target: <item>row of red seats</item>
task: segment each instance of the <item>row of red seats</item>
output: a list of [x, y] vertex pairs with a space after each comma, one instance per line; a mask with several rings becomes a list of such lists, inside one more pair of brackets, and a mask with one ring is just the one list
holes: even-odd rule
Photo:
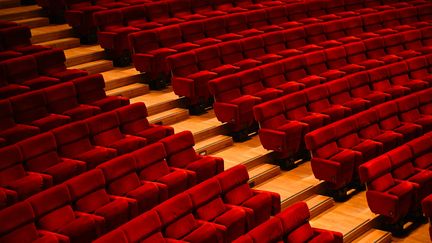
[[259, 136], [264, 148], [278, 152], [278, 157], [282, 159], [294, 157], [304, 149], [303, 137], [306, 133], [351, 115], [392, 99], [423, 89], [432, 85], [432, 63], [428, 64], [427, 59], [423, 56], [361, 72], [298, 92], [255, 106], [254, 111], [255, 120], [260, 124]]
[[[170, 33], [170, 38], [173, 39], [175, 35], [170, 31], [175, 31], [176, 38], [182, 41], [192, 42], [198, 46], [204, 46], [214, 44], [223, 41], [241, 38], [244, 35], [249, 35], [283, 29], [303, 24], [295, 21], [302, 19], [306, 22], [314, 22], [323, 20], [308, 17], [332, 12], [324, 7], [320, 9], [317, 7], [328, 3], [324, 1], [315, 1], [311, 3], [299, 3], [247, 12], [246, 13], [223, 16], [216, 18], [206, 19], [201, 15], [200, 21], [191, 21], [191, 19], [181, 24], [165, 28], [161, 31], [157, 31], [155, 37], [159, 38], [160, 45], [167, 47], [173, 43], [165, 43], [167, 35], [166, 33]], [[99, 42], [104, 49], [111, 51], [114, 60], [123, 57], [128, 57], [133, 47], [129, 47], [128, 34], [142, 30], [152, 29], [171, 24], [176, 23], [177, 18], [168, 19], [162, 23], [149, 22], [137, 14], [145, 12], [136, 7], [119, 10], [103, 11], [99, 13], [95, 14], [95, 20], [99, 30], [98, 35]], [[342, 16], [330, 15], [322, 16], [322, 19], [327, 20], [343, 17]], [[256, 28], [254, 32], [246, 31], [247, 28]], [[230, 34], [226, 34], [234, 31], [238, 32], [243, 29], [242, 33]], [[189, 17], [196, 17], [197, 13]], [[225, 15], [223, 11], [221, 15]]]
[[212, 178], [192, 188], [161, 204], [153, 209], [100, 238], [95, 242], [165, 242], [230, 242], [237, 238], [256, 226], [264, 222], [274, 215], [280, 212], [280, 196], [275, 193], [251, 189], [247, 183], [249, 178], [246, 167], [239, 165], [219, 174]]
[[[267, 35], [247, 38], [241, 40], [227, 42], [213, 46], [198, 49], [174, 55], [168, 57], [172, 74], [172, 83], [174, 91], [177, 95], [187, 97], [192, 105], [199, 105], [200, 101], [209, 99], [212, 88], [207, 89], [207, 82], [223, 83], [225, 79], [236, 79], [232, 76], [224, 78], [219, 77], [234, 73], [241, 72], [233, 76], [242, 76], [244, 70], [256, 67], [262, 64], [278, 61], [290, 57], [317, 50], [328, 48], [324, 53], [328, 65], [334, 68], [341, 65], [346, 65], [344, 70], [348, 73], [364, 69], [364, 67], [349, 64], [359, 64], [368, 68], [383, 64], [377, 61], [373, 63], [367, 58], [380, 58], [387, 62], [393, 60], [387, 60], [379, 55], [396, 54], [406, 58], [417, 54], [412, 49], [424, 52], [430, 52], [430, 48], [426, 47], [432, 40], [432, 27], [427, 27], [416, 30], [400, 32], [396, 34], [386, 33], [382, 37], [371, 32], [364, 40], [354, 37], [349, 38], [348, 44], [343, 45], [344, 41], [340, 42], [329, 38], [324, 35], [315, 37], [316, 43], [306, 43], [307, 38], [303, 39], [306, 35], [302, 28], [279, 32], [274, 32]], [[313, 24], [311, 29], [318, 29]], [[212, 95], [218, 95], [217, 91]], [[278, 65], [273, 63], [272, 67]], [[341, 46], [337, 48], [329, 47]], [[312, 85], [306, 83], [306, 86]]]
[[[401, 60], [404, 56], [408, 57], [422, 54], [413, 50], [406, 51], [402, 42], [393, 47], [391, 41], [388, 48], [381, 37], [368, 39], [359, 43], [352, 43], [339, 47], [331, 48], [324, 51], [317, 51], [285, 59], [246, 71], [229, 75], [209, 81], [208, 87], [210, 92], [215, 97], [214, 109], [218, 120], [229, 123], [234, 132], [246, 130], [254, 123], [252, 110], [255, 105], [275, 98], [285, 93], [291, 93], [303, 88], [313, 86], [343, 77], [348, 74], [368, 68], [372, 68]], [[203, 92], [207, 91], [204, 83], [199, 90]], [[430, 68], [426, 61], [425, 69]], [[427, 55], [428, 62], [432, 56]], [[368, 42], [370, 49], [365, 47]]]
[[432, 89], [427, 89], [374, 107], [368, 110], [349, 117], [308, 133], [305, 137], [306, 146], [312, 153], [313, 157], [311, 161], [312, 170], [316, 178], [326, 181], [329, 189], [331, 189], [338, 193], [342, 198], [346, 196], [346, 190], [352, 186], [358, 186], [358, 168], [361, 164], [410, 140], [432, 130], [431, 95]]
[[421, 201], [432, 194], [432, 176], [431, 163], [430, 159], [432, 154], [432, 133], [428, 133], [397, 148], [371, 160], [363, 164], [359, 168], [359, 174], [361, 181], [367, 184], [367, 190], [366, 194], [368, 205], [372, 212], [384, 216], [388, 222], [393, 223], [400, 221], [405, 220], [407, 215], [417, 213], [421, 208]]
[[6, 60], [24, 55], [31, 54], [38, 52], [43, 51], [50, 49], [50, 48], [38, 45], [33, 45], [31, 42], [31, 33], [30, 28], [26, 26], [19, 25], [9, 26], [11, 25], [0, 28], [0, 62]]
[[[422, 203], [423, 209], [423, 211], [429, 219], [430, 222], [432, 222], [432, 195], [424, 199]], [[432, 241], [432, 223], [430, 223], [429, 232]]]
[[50, 49], [31, 54], [9, 59], [0, 63], [0, 70], [2, 71], [0, 75], [0, 99], [11, 97], [20, 94], [54, 85], [88, 75], [87, 71], [75, 69], [67, 69], [65, 64], [66, 58], [63, 50], [57, 49]]
[[[164, 146], [170, 147], [177, 146], [176, 142], [183, 139], [178, 137], [170, 139], [163, 143], [157, 143], [110, 161], [95, 169], [77, 176], [55, 187], [50, 188], [31, 197], [22, 202], [0, 211], [0, 218], [3, 223], [0, 233], [0, 241], [5, 242], [29, 242], [41, 237], [50, 237], [53, 242], [89, 242], [133, 218], [139, 214], [149, 210], [168, 198], [168, 188], [170, 193], [179, 192], [190, 187], [195, 184], [195, 172], [171, 167], [164, 158], [168, 158]], [[7, 217], [14, 217], [14, 221], [7, 221]]]
[[[78, 174], [84, 169], [91, 169], [102, 163], [114, 158], [118, 155], [125, 154], [136, 150], [148, 144], [153, 143], [173, 134], [173, 128], [149, 124], [146, 117], [146, 106], [142, 103], [130, 105], [77, 122], [71, 123], [48, 132], [40, 134], [0, 149], [0, 153], [3, 159], [0, 165], [1, 171], [0, 186], [11, 189], [16, 192], [21, 200], [53, 184], [57, 184]], [[177, 144], [181, 149], [192, 148], [193, 143], [187, 135], [178, 135]], [[193, 151], [189, 151], [182, 157], [189, 159]], [[173, 149], [168, 151], [170, 156], [180, 151]], [[189, 163], [193, 161], [191, 160], [185, 162], [179, 159], [182, 163]], [[181, 140], [185, 140], [182, 145]]]
[[[265, 33], [260, 28], [267, 28], [267, 31], [274, 31], [283, 27], [277, 26], [287, 24], [289, 28], [298, 26], [298, 22], [289, 22], [285, 19], [281, 24], [280, 18], [287, 18], [290, 14], [283, 16], [277, 15], [276, 22], [259, 26], [263, 23], [259, 21], [254, 29], [249, 25], [247, 16], [252, 15], [257, 11], [263, 13], [262, 9], [242, 14], [228, 15], [225, 19], [222, 17], [188, 23], [134, 33], [129, 35], [130, 44], [133, 51], [133, 62], [138, 71], [145, 72], [152, 79], [158, 79], [163, 78], [170, 74], [170, 70], [166, 62], [166, 57], [173, 54], [186, 51], [207, 45], [207, 43], [212, 44], [222, 41], [237, 39], [255, 35], [259, 35]], [[309, 18], [307, 12], [303, 12], [298, 21], [304, 20], [305, 21], [319, 22], [320, 20], [316, 18]], [[382, 24], [378, 13], [378, 23], [374, 21], [374, 25], [382, 28]], [[323, 29], [321, 25], [313, 26], [318, 29]], [[334, 14], [333, 20], [341, 17]], [[264, 11], [267, 12], [275, 8], [269, 8]], [[232, 27], [229, 20], [233, 20]], [[432, 7], [423, 9], [432, 10]], [[254, 23], [255, 19], [249, 19]], [[186, 26], [186, 32], [182, 31]], [[313, 27], [310, 31], [316, 31]], [[352, 13], [355, 15], [359, 13]], [[320, 33], [321, 37], [324, 35]]]
[[[128, 0], [126, 4], [125, 1], [119, 2], [110, 1], [110, 3], [104, 5], [104, 4], [91, 3], [87, 0], [68, 0], [66, 1], [68, 8], [65, 13], [66, 20], [71, 26], [75, 28], [82, 37], [96, 34], [96, 24], [93, 17], [94, 13], [108, 9], [119, 8], [124, 8], [130, 5], [128, 3], [137, 4], [141, 4], [138, 12], [142, 12], [138, 15], [143, 15], [150, 22], [163, 25], [177, 23], [187, 21], [179, 16], [174, 17], [175, 14], [179, 14], [185, 17], [196, 13], [204, 15], [204, 17], [209, 17], [212, 15], [223, 15], [229, 12], [247, 11], [249, 10], [236, 5], [236, 1], [232, 0], [204, 1], [179, 1], [177, 0], [141, 3], [142, 0]], [[252, 5], [265, 2], [268, 5], [279, 5], [284, 4], [280, 1], [266, 0], [265, 1], [259, 0], [238, 1], [244, 3], [243, 6]], [[137, 11], [132, 11], [136, 13]]]
[[123, 97], [117, 96], [106, 96], [104, 89], [105, 85], [102, 75], [96, 74], [76, 79], [70, 82], [52, 86], [48, 88], [19, 95], [6, 99], [0, 101], [0, 127], [3, 129], [0, 132], [0, 138], [4, 139], [4, 143], [0, 143], [0, 147], [6, 144], [12, 144], [23, 139], [30, 137], [41, 132], [47, 131], [75, 120], [80, 120], [92, 116], [101, 112], [109, 111], [122, 106], [129, 104], [129, 100]]
[[241, 237], [232, 242], [237, 243], [269, 242], [316, 242], [339, 243], [343, 243], [343, 236], [341, 233], [312, 227], [309, 222], [310, 214], [308, 206], [305, 202], [299, 202], [284, 210], [284, 211], [260, 225]]

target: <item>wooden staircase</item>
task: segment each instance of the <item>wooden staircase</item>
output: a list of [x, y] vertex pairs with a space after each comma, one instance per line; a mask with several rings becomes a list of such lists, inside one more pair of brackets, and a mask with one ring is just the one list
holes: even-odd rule
[[377, 216], [370, 212], [366, 201], [365, 192], [358, 193], [347, 201], [342, 203], [336, 202], [330, 197], [322, 195], [323, 183], [314, 177], [309, 162], [301, 163], [298, 167], [288, 171], [282, 171], [278, 165], [273, 164], [273, 154], [261, 146], [258, 136], [254, 136], [248, 141], [237, 143], [228, 135], [227, 125], [219, 122], [212, 109], [203, 115], [196, 116], [190, 115], [185, 106], [185, 100], [175, 95], [170, 87], [160, 91], [150, 90], [147, 84], [143, 83], [142, 75], [132, 66], [126, 67], [113, 67], [112, 62], [106, 59], [105, 51], [98, 45], [81, 45], [71, 28], [66, 24], [56, 25], [49, 24], [48, 18], [44, 17], [42, 9], [36, 5], [30, 6], [19, 6], [19, 0], [0, 0], [0, 19], [14, 21], [32, 27], [32, 43], [64, 49], [67, 60], [66, 65], [70, 68], [84, 69], [92, 73], [100, 73], [104, 76], [106, 84], [106, 91], [108, 95], [120, 95], [131, 99], [131, 103], [143, 102], [147, 105], [149, 116], [149, 121], [153, 123], [171, 125], [177, 133], [188, 129], [193, 133], [196, 143], [195, 148], [199, 153], [222, 157], [225, 161], [225, 170], [241, 163], [248, 168], [250, 179], [250, 185], [257, 189], [278, 192], [281, 196], [283, 209], [299, 201], [304, 201], [308, 204], [311, 211], [311, 224], [316, 227], [338, 231], [343, 233], [345, 242], [375, 242], [384, 243], [393, 241], [400, 242], [428, 242], [427, 225], [424, 225], [408, 236], [401, 239], [392, 237], [390, 233], [376, 229]]

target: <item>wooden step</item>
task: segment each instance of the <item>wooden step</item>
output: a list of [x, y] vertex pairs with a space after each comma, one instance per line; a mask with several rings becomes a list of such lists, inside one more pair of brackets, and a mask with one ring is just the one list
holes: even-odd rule
[[250, 178], [248, 183], [252, 186], [256, 186], [280, 174], [281, 172], [280, 167], [276, 165], [271, 164], [263, 163], [248, 169], [249, 176]]
[[194, 145], [196, 151], [200, 154], [205, 155], [212, 154], [220, 150], [233, 145], [233, 142], [232, 137], [222, 135], [218, 135], [196, 143], [195, 147]]
[[378, 243], [388, 243], [392, 242], [392, 234], [389, 232], [384, 231], [376, 229], [371, 229], [361, 235], [353, 241], [351, 242], [356, 243], [371, 243], [369, 242]]
[[335, 206], [318, 215], [310, 221], [310, 222], [313, 227], [336, 231], [342, 233], [344, 237], [344, 242], [351, 242], [376, 226], [378, 220], [378, 216], [371, 212], [367, 204], [365, 191], [358, 193], [345, 202], [341, 203], [335, 203]]
[[101, 73], [104, 77], [106, 87], [104, 88], [107, 90], [115, 89], [124, 86], [136, 83], [138, 83], [142, 82], [142, 75], [135, 68], [131, 67], [114, 67], [113, 69], [105, 72]]
[[131, 98], [142, 95], [149, 92], [149, 86], [146, 84], [139, 83], [135, 83], [133, 84], [132, 84], [124, 86], [114, 89], [112, 89], [108, 91], [106, 91], [107, 95], [118, 96], [122, 96], [127, 98]]
[[335, 202], [333, 198], [326, 196], [316, 194], [304, 200], [307, 204], [309, 208], [311, 216], [311, 218], [313, 218], [318, 215], [324, 212], [330, 208], [334, 206]]
[[85, 63], [69, 67], [72, 69], [80, 69], [85, 70], [89, 72], [89, 74], [93, 74], [102, 72], [110, 70], [113, 68], [112, 62], [108, 60], [97, 60], [99, 61], [94, 61]]
[[254, 136], [249, 140], [239, 143], [234, 143], [233, 146], [229, 147], [214, 154], [216, 156], [224, 158], [225, 164], [225, 169], [228, 169], [236, 165], [241, 164], [245, 165], [249, 169], [263, 163], [270, 163], [272, 160], [270, 151], [263, 148], [260, 143], [258, 136]]
[[32, 35], [31, 41], [35, 44], [38, 43], [49, 41], [56, 40], [69, 37], [73, 37], [73, 31], [71, 27], [67, 24], [64, 24], [60, 25], [50, 25], [31, 29]]
[[0, 3], [0, 9], [9, 8], [20, 6], [20, 1], [18, 0], [1, 0]]
[[28, 18], [20, 20], [16, 20], [15, 22], [22, 25], [26, 25], [30, 27], [31, 28], [35, 28], [49, 25], [49, 19], [45, 17], [35, 17], [33, 18]]
[[157, 124], [170, 125], [180, 121], [182, 121], [188, 118], [189, 114], [188, 110], [180, 108], [174, 108], [148, 117], [149, 122], [153, 124]]
[[185, 106], [184, 104], [185, 100], [181, 98], [174, 94], [171, 87], [167, 87], [169, 88], [159, 91], [155, 91], [153, 90], [149, 93], [143, 96], [137, 97], [131, 100], [131, 103], [139, 102], [143, 102], [147, 105], [149, 115], [156, 114], [167, 110], [175, 108], [180, 108], [178, 107], [184, 108]]
[[257, 189], [275, 192], [280, 194], [281, 198], [282, 208], [285, 208], [295, 203], [296, 202], [305, 200], [310, 197], [317, 194], [321, 190], [323, 182], [316, 179], [313, 174], [309, 162], [308, 162], [297, 165], [299, 166], [289, 171], [282, 171], [281, 174], [266, 181], [257, 187]]
[[51, 48], [59, 48], [64, 50], [78, 47], [80, 46], [80, 42], [79, 38], [69, 37], [70, 38], [65, 38], [38, 43], [40, 45], [53, 47]]
[[208, 112], [202, 115], [196, 116], [190, 116], [187, 120], [172, 124], [172, 126], [176, 132], [179, 132], [187, 130], [192, 132], [194, 135], [195, 141], [198, 142], [216, 135], [227, 135], [228, 131], [227, 124], [224, 124], [218, 121], [214, 114], [214, 110], [209, 110]]
[[66, 66], [69, 66], [68, 67], [77, 65], [89, 62], [100, 60], [105, 58], [105, 54], [104, 49], [101, 48], [100, 45], [82, 45], [82, 46], [65, 50], [66, 59]]
[[41, 7], [36, 5], [31, 5], [29, 6], [23, 6], [8, 8], [1, 9], [0, 14], [0, 20], [6, 20], [11, 21], [25, 19], [43, 16], [43, 12]]
[[403, 243], [420, 243], [431, 242], [429, 236], [429, 223], [425, 223], [425, 224], [419, 226], [421, 227], [416, 228], [406, 236], [402, 237], [398, 237], [394, 236], [392, 238], [392, 242]]

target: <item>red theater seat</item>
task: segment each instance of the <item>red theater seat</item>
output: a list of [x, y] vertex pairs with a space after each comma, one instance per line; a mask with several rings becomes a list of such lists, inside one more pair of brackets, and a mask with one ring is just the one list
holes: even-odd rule
[[193, 147], [195, 144], [194, 139], [192, 133], [188, 131], [184, 131], [165, 138], [159, 141], [164, 144], [167, 155], [167, 160], [169, 165], [173, 167], [185, 169], [190, 170], [196, 172], [197, 178], [197, 182], [200, 182], [212, 177], [217, 174], [223, 171], [224, 166], [223, 159], [218, 157], [206, 156], [198, 155], [195, 151]]

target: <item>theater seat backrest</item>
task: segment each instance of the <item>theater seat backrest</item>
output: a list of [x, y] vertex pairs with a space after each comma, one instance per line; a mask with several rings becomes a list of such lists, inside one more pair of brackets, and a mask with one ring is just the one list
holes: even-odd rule
[[286, 96], [282, 98], [281, 98], [285, 108], [286, 116], [289, 119], [297, 120], [300, 119], [308, 112], [306, 106], [308, 102], [305, 92], [301, 91]]
[[284, 231], [289, 242], [306, 242], [313, 237], [314, 233], [309, 223], [310, 213], [307, 204], [303, 202], [299, 202], [291, 206], [281, 213], [275, 216], [280, 219], [282, 223]]
[[6, 61], [2, 63], [3, 67], [3, 71], [5, 71], [5, 76], [9, 82], [17, 83], [21, 83], [24, 81], [38, 77], [38, 72], [37, 65], [36, 61], [32, 55], [28, 55], [24, 56], [11, 59]]
[[21, 141], [18, 145], [23, 154], [23, 158], [26, 162], [26, 168], [31, 171], [42, 172], [62, 161], [57, 152], [57, 146], [54, 135], [50, 132], [37, 135], [28, 139]]
[[283, 228], [281, 221], [277, 218], [271, 218], [262, 224], [258, 226], [252, 230], [247, 234], [253, 241], [251, 242], [283, 242], [283, 237], [284, 233]]
[[217, 178], [221, 186], [223, 197], [225, 202], [230, 204], [239, 205], [254, 195], [252, 191], [247, 183], [249, 179], [249, 176], [246, 167], [240, 165], [232, 168], [218, 175]]
[[184, 52], [172, 56], [168, 58], [172, 71], [174, 75], [182, 77], [186, 77], [191, 74], [195, 73], [199, 71], [197, 64], [197, 59], [194, 52]]
[[162, 235], [161, 228], [162, 224], [159, 217], [157, 212], [155, 210], [151, 210], [139, 216], [133, 220], [122, 226], [122, 230], [126, 236], [128, 242], [160, 242], [164, 241], [164, 236]]
[[392, 173], [395, 178], [404, 179], [408, 178], [412, 175], [416, 173], [416, 169], [414, 167], [412, 163], [413, 155], [411, 150], [407, 145], [403, 145], [387, 153], [392, 165]]
[[63, 113], [63, 112], [78, 106], [77, 94], [74, 85], [70, 82], [65, 83], [53, 86], [43, 89], [43, 91], [47, 100], [48, 109], [55, 113]]
[[119, 119], [121, 125], [122, 131], [133, 134], [139, 132], [148, 128], [149, 127], [149, 123], [147, 119], [148, 114], [146, 106], [143, 102], [139, 102], [133, 104], [116, 109], [116, 112]]
[[284, 115], [284, 108], [283, 104], [280, 99], [276, 99], [278, 100], [273, 100], [262, 105], [255, 106], [254, 108], [254, 112], [255, 118], [260, 124], [262, 128], [277, 128], [285, 124], [287, 120]]
[[12, 106], [8, 98], [3, 100], [0, 100], [0, 129], [6, 129], [11, 127], [15, 125], [14, 119]]
[[0, 159], [1, 157], [0, 166], [0, 185], [4, 185], [10, 182], [26, 176], [26, 172], [24, 168], [22, 163], [23, 161], [23, 157], [21, 152], [18, 146], [14, 145], [11, 145], [0, 149]]
[[142, 180], [154, 181], [167, 174], [171, 171], [165, 159], [167, 155], [166, 154], [164, 146], [162, 143], [155, 143], [135, 151], [132, 154], [136, 161], [137, 169], [139, 171], [139, 175]]
[[75, 219], [74, 211], [71, 206], [71, 200], [67, 186], [63, 184], [61, 184], [33, 196], [26, 200], [32, 205], [35, 216], [37, 220], [37, 225], [45, 230], [52, 231], [57, 231], [63, 226], [69, 223]]
[[34, 214], [32, 208], [28, 202], [22, 202], [0, 211], [0, 241], [5, 243], [20, 242], [31, 242], [35, 240], [39, 237], [36, 227], [34, 223]]
[[42, 91], [34, 91], [30, 92], [16, 96], [11, 98], [11, 103], [13, 107], [15, 118], [17, 122], [26, 123], [33, 121], [46, 116], [48, 113], [47, 108], [47, 104], [46, 100]]
[[106, 97], [105, 90], [104, 92], [105, 84], [104, 79], [102, 75], [100, 74], [93, 74], [95, 75], [91, 75], [79, 78], [73, 80], [78, 96], [78, 100], [82, 103], [89, 103]]
[[71, 156], [90, 150], [93, 146], [89, 138], [90, 132], [87, 123], [79, 121], [81, 122], [76, 122], [57, 128], [52, 131], [56, 138], [57, 145], [59, 146], [59, 151], [62, 155], [67, 156]]
[[151, 30], [146, 30], [144, 31], [140, 31], [135, 33], [131, 33], [129, 36], [129, 40], [134, 53], [146, 53], [147, 51], [154, 50], [158, 49], [159, 47], [158, 37], [155, 31]]
[[38, 69], [40, 73], [45, 74], [54, 73], [58, 72], [63, 71], [66, 69], [65, 63], [66, 59], [64, 52], [60, 49], [51, 49], [53, 50], [49, 50], [33, 54], [33, 55], [36, 60]]
[[223, 102], [228, 102], [236, 98], [238, 98], [242, 96], [241, 89], [240, 91], [241, 86], [241, 82], [238, 76], [239, 75], [234, 74], [232, 75], [226, 76], [221, 78], [215, 79], [209, 82], [209, 88], [211, 93], [214, 94], [216, 101]]
[[102, 114], [92, 117], [86, 120], [86, 122], [88, 125], [92, 139], [95, 143], [102, 146], [111, 144], [112, 143], [123, 138], [124, 136], [120, 130], [120, 123], [115, 111], [107, 112]]
[[160, 142], [164, 144], [165, 150], [167, 154], [167, 159], [170, 165], [174, 167], [183, 168], [191, 162], [195, 161], [198, 157], [193, 147], [195, 145], [194, 138], [191, 132], [187, 131], [182, 132], [178, 133], [160, 140]]
[[336, 129], [336, 125], [333, 124], [314, 131], [306, 135], [305, 141], [307, 148], [311, 150], [315, 156], [326, 159], [331, 157], [336, 154], [339, 150], [337, 144], [335, 140]]
[[141, 185], [140, 180], [136, 172], [137, 168], [136, 162], [133, 156], [129, 154], [125, 154], [127, 155], [120, 156], [98, 166], [99, 169], [102, 170], [107, 185], [107, 189], [110, 193], [114, 195], [118, 195], [122, 196], [131, 191], [135, 189]]
[[3, 37], [2, 40], [4, 47], [8, 49], [19, 46], [23, 46], [30, 45], [31, 43], [30, 38], [31, 40], [31, 32], [29, 27], [25, 26], [16, 26], [1, 30], [0, 31], [0, 36]]
[[394, 186], [394, 181], [391, 175], [391, 164], [390, 160], [387, 155], [383, 155], [363, 164], [359, 168], [359, 172], [360, 180], [368, 184], [368, 190], [384, 191]]
[[224, 213], [226, 209], [224, 204], [220, 196], [222, 191], [219, 183], [217, 179], [212, 178], [193, 187], [186, 192], [190, 197], [194, 206], [195, 211], [197, 216], [201, 219], [207, 221], [212, 221], [218, 216]]
[[110, 202], [110, 199], [105, 189], [105, 180], [102, 170], [92, 170], [75, 177], [68, 181], [66, 183], [70, 192], [71, 197], [74, 202], [75, 208], [79, 211], [89, 213], [93, 212], [100, 207]]
[[158, 213], [158, 214], [162, 224], [164, 228], [164, 236], [169, 238], [180, 239], [186, 235], [197, 226], [197, 222], [191, 213], [193, 208], [192, 202], [190, 198], [187, 194], [182, 193], [166, 201], [162, 204], [153, 209]]

